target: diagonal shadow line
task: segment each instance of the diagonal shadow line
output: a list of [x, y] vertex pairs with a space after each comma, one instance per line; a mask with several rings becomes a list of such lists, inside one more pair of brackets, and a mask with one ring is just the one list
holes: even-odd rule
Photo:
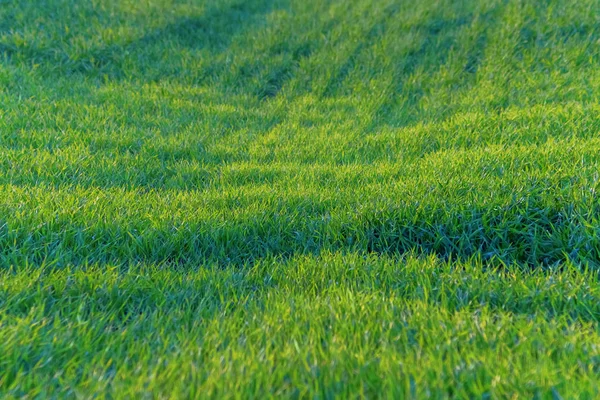
[[[295, 78], [300, 68], [302, 61], [308, 59], [317, 53], [323, 50], [323, 42], [317, 38], [304, 38], [301, 33], [297, 38], [289, 38], [285, 43], [277, 42], [269, 47], [266, 54], [270, 56], [267, 63], [259, 57], [240, 66], [236, 72], [235, 79], [241, 83], [258, 78], [263, 82], [254, 92], [260, 101], [267, 101], [278, 96], [287, 84]], [[339, 25], [345, 23], [344, 19], [334, 14], [330, 14], [317, 29], [321, 36], [326, 36]], [[300, 90], [295, 91], [289, 99], [292, 100], [308, 92], [306, 86]], [[280, 56], [285, 56], [282, 61], [273, 64], [273, 60]], [[354, 4], [350, 4], [345, 11], [351, 10]], [[260, 76], [267, 70], [266, 76]]]
[[[264, 101], [277, 97], [288, 82], [294, 79], [302, 61], [311, 57], [315, 54], [323, 50], [322, 46], [323, 42], [318, 39], [304, 39], [297, 43], [292, 39], [285, 43], [288, 48], [285, 52], [280, 49], [281, 43], [271, 47], [269, 50], [270, 54], [280, 56], [285, 53], [290, 56], [283, 61], [271, 67], [272, 69], [266, 77], [261, 77], [264, 82], [261, 86], [254, 90], [259, 100]], [[269, 68], [259, 61], [243, 64], [238, 72], [238, 76], [241, 81], [258, 77], [256, 71], [262, 72]], [[330, 13], [325, 23], [318, 30], [321, 36], [326, 36], [338, 26], [345, 23], [346, 19]], [[292, 100], [310, 91], [307, 87], [311, 85], [308, 83], [312, 80], [313, 76], [307, 76], [307, 82], [303, 82], [303, 88], [294, 92], [288, 100]], [[346, 14], [353, 9], [356, 4], [352, 3], [345, 7]]]
[[278, 7], [276, 0], [247, 0], [235, 2], [228, 7], [212, 7], [199, 17], [191, 17], [178, 20], [164, 27], [156, 29], [137, 39], [123, 45], [108, 45], [92, 49], [80, 58], [74, 59], [67, 54], [59, 52], [53, 49], [46, 49], [35, 47], [20, 48], [7, 44], [0, 44], [0, 54], [9, 59], [18, 59], [27, 63], [36, 63], [45, 64], [59, 70], [62, 74], [77, 74], [92, 75], [96, 73], [106, 73], [112, 78], [124, 78], [122, 63], [128, 55], [152, 46], [158, 42], [172, 42], [180, 48], [185, 48], [197, 50], [207, 49], [215, 53], [221, 53], [227, 49], [234, 37], [257, 26], [266, 19], [266, 15]]
[[[474, 17], [473, 15], [469, 15], [450, 19], [437, 19], [418, 26], [414, 29], [420, 30], [425, 32], [425, 38], [419, 48], [408, 53], [398, 65], [394, 74], [396, 81], [392, 88], [391, 93], [385, 101], [375, 110], [373, 120], [365, 130], [370, 133], [383, 123], [389, 123], [389, 115], [393, 107], [397, 106], [397, 94], [404, 92], [405, 79], [411, 76], [420, 68], [428, 65], [428, 56], [432, 57], [432, 65], [439, 66], [444, 64], [451, 50], [454, 40], [453, 35], [457, 33], [461, 28], [471, 23]], [[404, 104], [404, 106], [415, 106], [424, 95], [421, 91], [409, 93], [409, 99]], [[406, 121], [400, 126], [405, 126], [411, 121]]]
[[[309, 58], [313, 54], [315, 46], [309, 41], [305, 41], [293, 47], [291, 51], [291, 59], [276, 66], [275, 70], [268, 76], [265, 83], [258, 89], [257, 94], [258, 98], [262, 101], [277, 97], [287, 83], [293, 79], [299, 67], [302, 60]], [[294, 96], [297, 97], [299, 93]]]
[[399, 12], [400, 8], [397, 4], [392, 4], [384, 10], [382, 18], [374, 24], [366, 34], [365, 39], [360, 41], [359, 43], [338, 70], [334, 77], [329, 80], [321, 96], [323, 98], [330, 98], [336, 95], [343, 82], [348, 76], [356, 64], [358, 58], [364, 49], [368, 48], [374, 44], [377, 39], [383, 36], [389, 27], [390, 20]]
[[[471, 13], [449, 19], [440, 18], [428, 21], [414, 28], [425, 32], [425, 39], [418, 49], [408, 53], [404, 60], [398, 64], [395, 74], [397, 78], [396, 84], [392, 88], [391, 94], [376, 110], [370, 124], [366, 128], [366, 132], [373, 132], [382, 124], [393, 125], [397, 127], [406, 127], [415, 121], [407, 120], [397, 123], [393, 123], [391, 113], [392, 109], [400, 105], [396, 95], [403, 92], [406, 79], [416, 72], [420, 67], [425, 67], [429, 64], [427, 56], [431, 56], [431, 64], [438, 68], [445, 63], [455, 43], [455, 36], [463, 28], [473, 23], [474, 19], [478, 17], [484, 21], [485, 28], [482, 36], [478, 38], [468, 52], [466, 62], [463, 68], [463, 73], [458, 82], [458, 88], [463, 87], [473, 80], [483, 60], [483, 56], [488, 43], [490, 31], [498, 24], [497, 14], [507, 5], [505, 1], [479, 15]], [[426, 94], [421, 90], [409, 92], [409, 98], [402, 103], [402, 107], [414, 108]]]

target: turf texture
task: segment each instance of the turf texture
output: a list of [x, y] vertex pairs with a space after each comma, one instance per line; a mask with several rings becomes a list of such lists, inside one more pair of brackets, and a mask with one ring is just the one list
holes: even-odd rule
[[0, 0], [0, 397], [11, 398], [589, 398], [600, 397], [600, 179], [600, 1], [466, 0], [142, 0]]

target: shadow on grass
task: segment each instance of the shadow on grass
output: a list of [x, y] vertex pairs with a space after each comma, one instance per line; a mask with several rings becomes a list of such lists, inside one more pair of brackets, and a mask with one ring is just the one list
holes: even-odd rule
[[[419, 48], [410, 52], [401, 60], [396, 63], [397, 67], [394, 73], [396, 83], [392, 87], [391, 94], [374, 112], [372, 122], [366, 131], [371, 132], [381, 125], [388, 125], [396, 127], [404, 127], [412, 124], [419, 120], [419, 104], [422, 98], [426, 96], [426, 92], [420, 87], [409, 89], [405, 87], [406, 81], [417, 71], [421, 69], [428, 73], [438, 70], [446, 63], [449, 56], [457, 44], [457, 36], [462, 30], [471, 26], [477, 16], [471, 13], [449, 19], [441, 18], [430, 20], [414, 28], [419, 32], [423, 32], [423, 42]], [[467, 59], [457, 83], [453, 90], [459, 90], [473, 80], [481, 64], [487, 46], [489, 32], [493, 29], [498, 9], [494, 8], [477, 17], [484, 21], [485, 27], [483, 34], [478, 37], [467, 51]], [[399, 101], [399, 96], [405, 97], [405, 101]]]
[[346, 59], [339, 67], [336, 73], [328, 82], [323, 92], [322, 96], [328, 98], [338, 96], [344, 82], [350, 73], [356, 66], [359, 61], [360, 55], [367, 49], [374, 45], [387, 31], [394, 18], [400, 10], [399, 4], [392, 4], [383, 11], [383, 16], [380, 20], [375, 22], [365, 36]]
[[154, 263], [176, 265], [201, 265], [209, 263], [242, 267], [268, 257], [288, 258], [297, 255], [317, 255], [325, 251], [356, 251], [367, 254], [397, 255], [414, 252], [425, 255], [434, 255], [441, 259], [467, 259], [480, 256], [486, 263], [499, 265], [518, 264], [530, 267], [549, 266], [568, 261], [596, 266], [600, 264], [600, 242], [595, 224], [600, 217], [600, 207], [582, 209], [570, 204], [559, 207], [549, 206], [532, 194], [531, 198], [517, 200], [508, 206], [475, 206], [468, 208], [457, 205], [430, 207], [412, 204], [406, 204], [384, 210], [369, 210], [335, 219], [327, 218], [328, 208], [316, 200], [286, 204], [276, 210], [269, 209], [253, 217], [185, 222], [166, 222], [150, 226], [139, 218], [125, 224], [100, 219], [88, 222], [54, 222], [51, 227], [22, 225], [19, 229], [8, 229], [19, 222], [3, 223], [0, 233], [1, 266], [49, 263], [58, 265]]
[[[26, 272], [16, 269], [6, 273], [5, 278], [13, 280], [13, 274], [21, 275], [17, 280], [29, 279], [33, 282], [16, 289], [5, 286], [0, 291], [0, 303], [6, 316], [25, 318], [33, 313], [53, 318], [57, 316], [68, 319], [110, 321], [97, 327], [108, 334], [127, 326], [150, 326], [161, 319], [152, 320], [151, 316], [168, 315], [178, 324], [172, 324], [173, 334], [187, 329], [198, 329], [214, 317], [255, 305], [259, 311], [273, 292], [292, 297], [298, 293], [306, 298], [335, 295], [335, 290], [382, 294], [407, 301], [427, 302], [450, 311], [469, 310], [476, 312], [484, 305], [491, 310], [527, 315], [542, 314], [550, 318], [567, 318], [571, 321], [597, 322], [600, 309], [596, 291], [590, 292], [587, 285], [597, 285], [598, 274], [571, 267], [563, 271], [540, 269], [524, 270], [511, 264], [504, 270], [486, 268], [487, 264], [476, 259], [463, 260], [466, 264], [446, 265], [442, 260], [420, 259], [411, 252], [408, 256], [391, 254], [362, 255], [358, 252], [325, 252], [314, 257], [297, 254], [293, 257], [274, 256], [260, 259], [254, 268], [231, 265], [220, 268], [203, 265], [181, 266], [170, 264], [129, 264], [115, 270], [114, 265], [101, 263], [58, 269], [48, 263], [40, 267], [29, 265], [32, 278], [23, 278]], [[574, 280], [552, 279], [567, 276]]]
[[[8, 44], [0, 44], [0, 53], [9, 59], [14, 59], [27, 64], [39, 64], [49, 71], [57, 72], [62, 75], [107, 76], [113, 79], [123, 79], [126, 74], [122, 65], [135, 54], [145, 54], [151, 49], [163, 45], [174, 56], [183, 49], [192, 50], [205, 49], [217, 54], [226, 50], [235, 36], [251, 31], [264, 23], [267, 14], [277, 8], [276, 0], [247, 0], [220, 7], [214, 6], [209, 8], [200, 16], [180, 19], [166, 26], [150, 31], [143, 36], [124, 45], [108, 45], [91, 49], [73, 56], [53, 48], [45, 49], [29, 46], [16, 47]], [[152, 63], [151, 59], [146, 61]]]

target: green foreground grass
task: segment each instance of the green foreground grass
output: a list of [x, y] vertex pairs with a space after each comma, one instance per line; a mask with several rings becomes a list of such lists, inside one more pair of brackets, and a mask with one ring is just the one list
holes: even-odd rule
[[0, 1], [0, 397], [320, 397], [486, 397], [597, 398], [600, 394], [600, 277], [600, 204], [597, 192], [600, 182], [600, 26], [598, 1], [436, 0], [413, 2], [394, 0], [172, 0]]
[[147, 392], [157, 397], [345, 397], [505, 397], [517, 392], [527, 398], [556, 394], [596, 397], [600, 355], [597, 319], [600, 312], [600, 283], [596, 273], [583, 273], [571, 264], [558, 271], [486, 270], [480, 262], [455, 263], [414, 257], [396, 258], [350, 254], [330, 254], [318, 256], [299, 256], [289, 260], [265, 259], [246, 269], [209, 267], [175, 269], [170, 267], [140, 266], [134, 268], [76, 267], [47, 271], [32, 267], [2, 274], [3, 327], [0, 333], [4, 390], [13, 395], [83, 397], [97, 393], [134, 399]]

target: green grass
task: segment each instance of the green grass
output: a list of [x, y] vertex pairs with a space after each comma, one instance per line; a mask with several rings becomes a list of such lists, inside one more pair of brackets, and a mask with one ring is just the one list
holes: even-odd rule
[[600, 394], [600, 151], [600, 2], [555, 0], [425, 0], [97, 0], [0, 1], [0, 397], [59, 398], [335, 397], [482, 398], [597, 398]]

